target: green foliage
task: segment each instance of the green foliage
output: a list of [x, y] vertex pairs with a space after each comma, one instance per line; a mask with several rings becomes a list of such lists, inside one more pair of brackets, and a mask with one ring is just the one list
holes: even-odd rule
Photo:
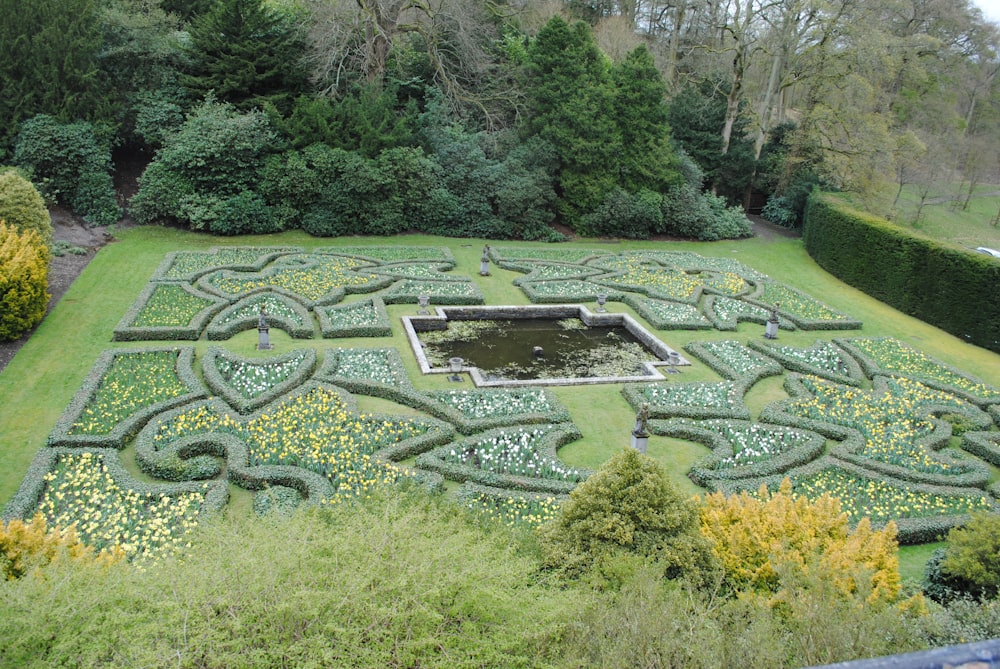
[[51, 245], [53, 232], [50, 215], [40, 194], [33, 184], [15, 170], [10, 169], [0, 173], [0, 220], [20, 231], [34, 230], [45, 245]]
[[948, 535], [948, 544], [945, 557], [941, 564], [942, 571], [948, 576], [959, 579], [968, 585], [966, 591], [975, 596], [995, 597], [1000, 591], [1000, 515], [975, 512], [965, 526], [952, 529]]
[[0, 101], [0, 151], [4, 150], [16, 134], [20, 123], [39, 114], [51, 115], [64, 122], [84, 119], [95, 122], [110, 121], [113, 113], [108, 104], [106, 84], [99, 74], [98, 55], [102, 47], [100, 20], [101, 3], [95, 0], [42, 0], [27, 2], [20, 0], [1, 0], [0, 14], [5, 19], [0, 25], [0, 43], [4, 56], [0, 63], [0, 88], [4, 93]]
[[49, 248], [34, 230], [22, 232], [0, 220], [0, 341], [14, 340], [35, 326], [44, 317], [49, 297], [47, 290], [47, 275], [50, 256]]
[[630, 448], [619, 452], [572, 492], [568, 501], [563, 504], [556, 519], [540, 527], [538, 535], [546, 566], [559, 569], [573, 577], [592, 570], [614, 581], [615, 573], [628, 564], [628, 556], [656, 564], [661, 574], [669, 578], [688, 577], [697, 581], [708, 577], [716, 567], [709, 544], [698, 532], [698, 507], [682, 497], [670, 482], [661, 466], [651, 459]]
[[[219, 667], [332, 666], [390, 666], [468, 668], [488, 666], [547, 667], [558, 661], [564, 628], [589, 596], [585, 593], [557, 588], [531, 577], [535, 561], [518, 550], [515, 535], [502, 528], [474, 524], [460, 507], [416, 493], [378, 496], [353, 504], [268, 518], [218, 519], [192, 538], [192, 549], [181, 558], [145, 571], [109, 570], [104, 574], [66, 568], [58, 572], [59, 587], [31, 578], [8, 584], [0, 593], [5, 612], [0, 622], [4, 662], [25, 668], [49, 666], [112, 667], [130, 663], [162, 667], [164, 656], [183, 665]], [[164, 630], [184, 630], [184, 634], [164, 634]], [[126, 647], [119, 643], [122, 634], [130, 640]]]
[[292, 100], [306, 88], [307, 74], [303, 61], [305, 46], [304, 35], [291, 14], [284, 14], [274, 9], [262, 0], [219, 0], [205, 13], [193, 18], [189, 26], [190, 40], [188, 51], [190, 58], [189, 74], [183, 81], [192, 90], [201, 95], [213, 95], [242, 109], [246, 109], [270, 102], [280, 108], [290, 108]]
[[38, 180], [47, 196], [71, 207], [93, 225], [110, 225], [121, 218], [121, 210], [118, 205], [111, 176], [111, 155], [109, 146], [98, 138], [96, 128], [87, 122], [62, 123], [53, 116], [38, 115], [22, 124], [15, 147], [14, 162], [32, 171], [34, 179]]
[[721, 239], [733, 239], [751, 236], [752, 229], [749, 221], [739, 207], [729, 207], [722, 198], [708, 193], [703, 193], [688, 183], [670, 187], [664, 194], [662, 200], [662, 224], [659, 231], [673, 236], [704, 241], [715, 241]]
[[663, 226], [662, 197], [656, 192], [645, 190], [632, 194], [619, 187], [615, 187], [596, 210], [582, 217], [578, 231], [582, 234], [589, 236], [622, 237], [636, 239], [648, 239], [651, 231], [660, 230]]
[[528, 48], [529, 61], [526, 70], [526, 92], [529, 114], [525, 130], [529, 136], [538, 136], [553, 145], [560, 162], [557, 179], [560, 213], [566, 222], [575, 227], [580, 214], [596, 209], [619, 179], [617, 159], [621, 145], [621, 132], [615, 123], [614, 88], [607, 59], [597, 46], [588, 26], [581, 21], [570, 25], [556, 15], [543, 27]]
[[[211, 229], [230, 234], [274, 231], [280, 225], [271, 221], [264, 204], [253, 193], [268, 155], [272, 152], [275, 135], [262, 111], [241, 113], [228, 104], [209, 101], [200, 106], [189, 116], [180, 130], [171, 135], [141, 177], [139, 191], [131, 201], [132, 214], [141, 224], [173, 219], [197, 230]], [[252, 211], [266, 216], [261, 223], [249, 219]], [[228, 212], [230, 204], [238, 208], [236, 212]]]
[[[55, 527], [49, 528], [43, 515], [38, 513], [28, 522], [16, 519], [0, 524], [0, 582], [23, 578], [33, 571], [64, 560], [74, 560], [79, 563], [95, 560], [94, 551], [80, 542], [73, 528], [62, 530]], [[100, 564], [110, 564], [121, 557], [120, 551], [109, 551], [95, 558]]]
[[977, 254], [953, 245], [917, 236], [875, 216], [858, 211], [821, 194], [815, 194], [809, 198], [802, 238], [806, 249], [819, 265], [843, 281], [900, 310], [992, 351], [1000, 351], [1000, 302], [985, 297], [994, 294], [1000, 282], [1000, 263], [982, 254]]

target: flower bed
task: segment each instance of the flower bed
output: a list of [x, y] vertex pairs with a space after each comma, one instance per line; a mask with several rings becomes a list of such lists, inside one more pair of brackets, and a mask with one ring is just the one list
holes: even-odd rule
[[525, 273], [527, 276], [515, 278], [514, 285], [520, 285], [525, 282], [572, 279], [585, 279], [586, 277], [603, 274], [604, 270], [591, 268], [577, 264], [534, 261], [506, 262], [503, 268]]
[[763, 280], [758, 283], [758, 291], [752, 297], [762, 306], [768, 308], [779, 302], [781, 314], [803, 329], [809, 330], [828, 329], [861, 329], [862, 323], [789, 286], [770, 280]]
[[590, 258], [608, 254], [595, 249], [588, 249], [552, 247], [504, 247], [490, 246], [490, 257], [496, 262], [501, 263], [514, 260], [533, 260], [580, 263]]
[[378, 297], [372, 297], [367, 299], [347, 304], [316, 308], [315, 312], [319, 320], [323, 338], [350, 337], [374, 337], [391, 336], [392, 332], [388, 314], [383, 300]]
[[919, 380], [929, 386], [953, 393], [981, 406], [1000, 403], [1000, 389], [984, 383], [892, 338], [854, 338], [835, 341], [858, 358], [864, 371], [870, 377], [877, 374], [902, 375]]
[[240, 332], [258, 327], [261, 308], [263, 308], [268, 326], [283, 330], [294, 338], [307, 339], [313, 337], [313, 320], [307, 309], [293, 298], [274, 292], [269, 291], [249, 295], [217, 314], [208, 325], [206, 334], [209, 340], [226, 340]]
[[175, 348], [125, 349], [106, 351], [99, 359], [48, 438], [49, 446], [95, 446], [121, 448], [154, 414], [205, 395], [205, 389], [192, 370], [194, 350], [190, 347]]
[[468, 279], [439, 281], [406, 279], [397, 281], [388, 289], [382, 293], [381, 297], [386, 304], [416, 304], [420, 295], [429, 295], [432, 304], [445, 305], [457, 305], [484, 304], [485, 299], [479, 287]]
[[[705, 302], [705, 312], [715, 328], [719, 330], [736, 330], [739, 322], [752, 322], [762, 324], [766, 324], [771, 315], [771, 310], [745, 301], [724, 296], [709, 295]], [[795, 330], [796, 326], [779, 314], [779, 329]]]
[[352, 348], [348, 349], [326, 349], [324, 362], [317, 376], [337, 384], [343, 381], [358, 381], [369, 384], [373, 383], [393, 387], [413, 388], [403, 366], [398, 350], [394, 348]]
[[179, 283], [149, 283], [114, 330], [113, 337], [115, 341], [156, 340], [194, 340], [198, 339], [208, 320], [227, 304], [224, 300], [196, 289], [187, 284]]
[[371, 269], [371, 273], [383, 275], [396, 279], [410, 279], [444, 281], [468, 281], [467, 277], [455, 275], [449, 275], [444, 273], [453, 268], [455, 264], [441, 263], [400, 263], [376, 267]]
[[732, 381], [725, 381], [716, 383], [654, 384], [625, 384], [622, 391], [626, 399], [633, 408], [637, 408], [647, 401], [650, 406], [650, 416], [658, 418], [680, 417], [703, 418], [730, 418], [748, 420], [750, 415], [742, 400], [746, 388], [745, 384]]
[[316, 249], [312, 252], [319, 254], [342, 255], [358, 257], [368, 260], [387, 263], [441, 261], [454, 268], [455, 259], [451, 251], [446, 247], [407, 246], [364, 246], [324, 247]]
[[301, 253], [302, 249], [295, 247], [218, 247], [205, 251], [188, 251], [169, 253], [154, 274], [152, 280], [192, 280], [209, 271], [219, 269], [240, 269], [246, 271], [260, 270], [269, 262], [281, 255], [292, 253]]
[[467, 483], [460, 488], [457, 496], [460, 501], [475, 514], [485, 516], [510, 527], [521, 526], [535, 527], [552, 520], [557, 516], [563, 497], [542, 493], [513, 493], [507, 490]]
[[693, 304], [661, 300], [628, 294], [623, 297], [622, 301], [630, 306], [656, 329], [663, 330], [688, 330], [711, 329], [713, 324]]
[[781, 375], [784, 371], [780, 364], [734, 340], [693, 342], [685, 346], [685, 350], [700, 359], [715, 371], [725, 378], [744, 381], [748, 386], [767, 376]]
[[592, 279], [594, 283], [623, 291], [638, 292], [654, 298], [696, 303], [703, 288], [703, 283], [700, 278], [677, 270], [660, 267], [650, 267], [646, 265], [634, 265], [615, 274]]
[[544, 304], [581, 302], [596, 301], [598, 294], [606, 294], [609, 300], [616, 300], [620, 299], [621, 294], [587, 281], [576, 279], [568, 279], [564, 280], [532, 281], [522, 280], [517, 284], [532, 303]]
[[469, 480], [496, 487], [567, 494], [592, 472], [566, 466], [555, 453], [559, 447], [581, 437], [580, 433], [571, 424], [553, 425], [549, 424], [522, 428], [503, 428], [483, 433], [420, 455], [415, 462], [418, 467], [438, 472], [449, 479], [461, 482]]
[[772, 341], [751, 340], [748, 345], [752, 348], [762, 352], [778, 361], [788, 370], [818, 376], [834, 382], [847, 385], [860, 386], [866, 378], [856, 360], [835, 344], [820, 339], [808, 347], [796, 347], [778, 344]]
[[272, 401], [301, 384], [312, 374], [316, 364], [316, 352], [311, 349], [296, 350], [279, 356], [260, 359], [249, 359], [213, 347], [208, 349], [203, 360], [203, 370], [206, 383], [215, 392], [224, 398], [228, 404], [241, 413], [248, 413]]

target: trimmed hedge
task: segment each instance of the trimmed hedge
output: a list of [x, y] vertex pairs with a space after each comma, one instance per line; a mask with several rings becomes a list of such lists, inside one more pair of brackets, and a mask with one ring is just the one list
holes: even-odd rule
[[[314, 322], [311, 314], [298, 300], [286, 294], [262, 287], [258, 292], [252, 293], [216, 314], [206, 328], [206, 335], [209, 340], [227, 340], [242, 331], [256, 329], [259, 324], [259, 313], [261, 304], [265, 306], [265, 320], [268, 326], [285, 331], [290, 337], [300, 339], [311, 339], [314, 334]], [[277, 313], [276, 304], [294, 313], [296, 319]], [[238, 319], [233, 316], [241, 312], [245, 312]]]
[[151, 281], [193, 281], [205, 274], [222, 269], [251, 272], [261, 270], [269, 263], [281, 255], [306, 252], [300, 247], [213, 247], [205, 251], [182, 251], [168, 253], [152, 275]]
[[350, 256], [377, 263], [420, 262], [443, 262], [453, 268], [456, 264], [456, 260], [451, 250], [447, 247], [413, 246], [348, 246], [346, 247], [321, 247], [313, 249], [313, 253], [321, 254]]
[[980, 432], [968, 432], [963, 435], [962, 439], [961, 448], [995, 466], [1000, 467], [1000, 432], [990, 432], [982, 431]]
[[[394, 282], [381, 296], [385, 304], [416, 304], [420, 295], [428, 295], [433, 305], [476, 305], [485, 304], [485, 298], [479, 286], [466, 278], [458, 281], [424, 280], [402, 279]], [[462, 285], [463, 290], [456, 290], [453, 286]], [[392, 281], [391, 277], [386, 279]]]
[[[782, 366], [770, 358], [760, 354], [734, 340], [718, 341], [692, 342], [684, 346], [684, 349], [699, 359], [716, 372], [725, 378], [745, 384], [748, 388], [766, 377], [782, 375], [784, 371]], [[741, 370], [733, 366], [733, 361], [728, 361], [724, 359], [713, 349], [722, 345], [728, 345], [737, 346], [754, 365], [749, 369]]]
[[[47, 439], [48, 447], [97, 447], [121, 449], [148, 421], [161, 412], [206, 396], [208, 392], [193, 371], [194, 348], [189, 346], [107, 350], [103, 352], [78, 391], [57, 422]], [[116, 357], [145, 352], [172, 352], [177, 354], [175, 371], [180, 382], [189, 389], [189, 393], [142, 407], [129, 417], [118, 422], [109, 433], [97, 435], [85, 434], [72, 434], [72, 428], [100, 387], [103, 379], [111, 368]]]
[[615, 290], [607, 289], [590, 282], [577, 279], [559, 280], [531, 281], [519, 279], [514, 280], [514, 284], [520, 288], [532, 303], [541, 304], [552, 304], [590, 302], [596, 301], [599, 294], [606, 294], [609, 301], [621, 301], [625, 293]]
[[[228, 302], [221, 298], [198, 290], [185, 283], [169, 282], [149, 282], [120, 321], [113, 332], [113, 341], [180, 340], [198, 340], [213, 316], [227, 306]], [[146, 326], [133, 325], [142, 315], [143, 311], [158, 291], [163, 290], [165, 286], [173, 286], [196, 298], [205, 302], [206, 306], [196, 313], [186, 325]]]
[[841, 347], [822, 340], [817, 340], [811, 347], [798, 349], [804, 351], [819, 349], [829, 345], [838, 354], [841, 364], [841, 371], [833, 371], [817, 365], [812, 365], [798, 357], [782, 351], [783, 345], [770, 340], [749, 340], [748, 346], [778, 361], [787, 370], [804, 374], [818, 376], [837, 383], [860, 387], [866, 378], [858, 362]]
[[[387, 337], [392, 335], [391, 325], [384, 301], [378, 295], [367, 299], [347, 304], [323, 307], [316, 307], [314, 311], [319, 320], [321, 333], [323, 338], [371, 337]], [[353, 324], [338, 324], [336, 316], [339, 314], [348, 313], [353, 311], [370, 312], [372, 317]]]
[[[655, 420], [650, 422], [650, 430], [653, 434], [702, 443], [713, 451], [711, 455], [696, 463], [688, 473], [688, 477], [697, 485], [711, 489], [713, 480], [755, 478], [781, 474], [793, 468], [802, 466], [821, 456], [825, 449], [825, 439], [818, 433], [780, 426], [757, 423], [765, 430], [776, 432], [803, 432], [809, 436], [805, 443], [761, 461], [746, 465], [722, 467], [722, 461], [733, 456], [733, 444], [718, 431], [704, 426], [687, 419]], [[724, 420], [712, 422], [727, 422], [735, 425], [749, 425], [751, 421], [735, 421]]]
[[[654, 328], [660, 330], [699, 330], [712, 329], [712, 323], [693, 305], [687, 303], [654, 299], [649, 297], [626, 294], [620, 301], [631, 307]], [[671, 318], [663, 313], [672, 308], [687, 315], [678, 318]]]
[[[779, 282], [768, 279], [760, 279], [754, 292], [743, 298], [748, 302], [769, 310], [773, 308], [774, 304], [780, 303], [779, 314], [803, 330], [853, 330], [862, 328], [862, 322], [835, 310], [803, 292]], [[801, 312], [811, 310], [815, 312], [826, 312], [830, 317], [823, 318]]]
[[[769, 319], [772, 309], [743, 300], [726, 296], [708, 294], [704, 303], [704, 310], [713, 327], [721, 331], [733, 331], [737, 330], [739, 322], [750, 322], [765, 325]], [[795, 324], [783, 316], [779, 310], [779, 329], [794, 331], [796, 328]], [[720, 314], [717, 304], [728, 304], [731, 303], [739, 308], [735, 313], [728, 315]]]
[[[45, 476], [53, 470], [60, 455], [88, 452], [98, 454], [102, 457], [113, 480], [124, 488], [134, 490], [141, 495], [159, 496], [163, 495], [170, 496], [184, 493], [201, 492], [204, 484], [191, 482], [163, 484], [151, 484], [138, 481], [123, 466], [118, 452], [112, 449], [84, 448], [42, 448], [38, 452], [32, 462], [16, 494], [4, 508], [1, 518], [5, 522], [15, 519], [27, 520], [33, 516], [44, 494], [46, 485]], [[213, 512], [221, 510], [226, 504], [229, 496], [228, 487], [223, 480], [209, 485], [201, 508], [203, 512]]]
[[[505, 431], [497, 429], [423, 453], [416, 458], [416, 466], [440, 473], [447, 479], [462, 483], [470, 481], [484, 486], [530, 492], [541, 492], [562, 495], [568, 494], [577, 486], [579, 482], [511, 475], [491, 471], [470, 465], [450, 462], [444, 460], [444, 456], [449, 450], [462, 451], [471, 443]], [[583, 437], [574, 424], [567, 423], [559, 425], [542, 439], [542, 443], [538, 450], [543, 455], [553, 460], [558, 460], [557, 450], [562, 446]], [[589, 470], [579, 470], [584, 478], [593, 472]]]
[[[659, 383], [623, 385], [622, 392], [626, 400], [634, 409], [638, 409], [643, 403], [649, 402], [650, 416], [654, 418], [665, 418], [680, 417], [697, 419], [722, 418], [749, 420], [751, 416], [742, 399], [748, 388], [746, 382], [724, 381], [717, 383], [694, 383], [667, 385]], [[682, 397], [684, 402], [670, 401]]]
[[808, 199], [804, 220], [803, 239], [807, 252], [818, 264], [839, 279], [896, 308], [983, 348], [1000, 353], [1000, 300], [992, 299], [1000, 290], [1000, 263], [988, 257], [951, 244], [916, 235], [875, 216], [854, 209], [825, 194], [815, 192]]
[[[217, 347], [209, 347], [202, 361], [202, 367], [206, 385], [241, 414], [247, 414], [276, 400], [286, 393], [300, 385], [311, 376], [316, 367], [316, 353], [314, 349], [298, 349], [281, 355], [259, 359], [246, 358]], [[278, 365], [299, 357], [303, 358], [300, 364], [288, 377], [254, 397], [247, 397], [239, 392], [230, 382], [226, 380], [218, 368], [218, 358], [226, 358], [240, 363], [252, 365]]]

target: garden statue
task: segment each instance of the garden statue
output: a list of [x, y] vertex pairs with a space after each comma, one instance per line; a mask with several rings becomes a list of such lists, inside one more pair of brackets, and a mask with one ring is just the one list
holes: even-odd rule
[[649, 434], [647, 430], [647, 425], [649, 417], [649, 402], [643, 402], [638, 410], [636, 415], [634, 428], [632, 432], [631, 447], [644, 454], [646, 453]]
[[489, 267], [490, 260], [489, 258], [489, 246], [485, 244], [481, 258], [480, 276], [490, 276]]
[[779, 326], [778, 311], [780, 306], [780, 302], [776, 302], [768, 319], [765, 330], [765, 338], [770, 339], [777, 339], [777, 335]]
[[259, 350], [268, 350], [273, 348], [273, 346], [269, 341], [269, 327], [266, 320], [266, 312], [263, 304], [262, 304], [259, 311], [258, 324], [259, 340], [257, 348]]

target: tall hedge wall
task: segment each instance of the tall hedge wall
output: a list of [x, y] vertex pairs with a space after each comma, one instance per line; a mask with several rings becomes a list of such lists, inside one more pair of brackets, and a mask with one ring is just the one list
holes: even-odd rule
[[979, 254], [958, 246], [916, 235], [875, 216], [854, 209], [818, 191], [810, 197], [805, 212], [803, 235], [806, 250], [819, 265], [843, 281], [902, 311], [984, 348], [1000, 353], [1000, 262], [984, 254]]

